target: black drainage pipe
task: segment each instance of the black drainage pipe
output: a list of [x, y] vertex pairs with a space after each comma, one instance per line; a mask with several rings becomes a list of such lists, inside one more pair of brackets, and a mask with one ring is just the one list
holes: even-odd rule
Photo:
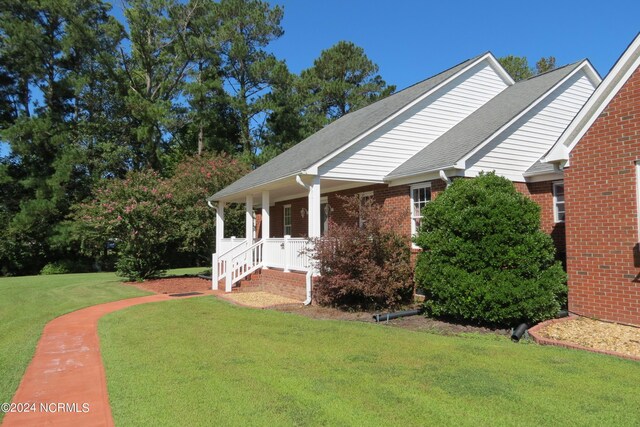
[[511, 340], [514, 342], [518, 342], [527, 330], [528, 329], [528, 325], [526, 323], [522, 323], [514, 329], [511, 336]]
[[390, 313], [374, 314], [373, 319], [377, 322], [386, 321], [398, 318], [416, 315], [423, 313], [423, 309], [416, 309], [414, 310], [409, 310]]
[[570, 316], [568, 310], [560, 310], [556, 318], [562, 318]]

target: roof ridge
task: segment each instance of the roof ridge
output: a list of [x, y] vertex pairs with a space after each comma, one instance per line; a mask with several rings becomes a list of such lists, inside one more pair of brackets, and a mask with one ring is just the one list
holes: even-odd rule
[[[442, 71], [425, 78], [398, 91], [391, 94], [394, 95], [402, 92], [419, 85], [425, 82], [449, 71], [457, 67], [458, 67], [467, 62], [472, 62], [470, 61], [476, 60], [486, 55], [491, 53], [490, 51], [486, 51], [486, 52], [464, 60]], [[373, 104], [368, 104], [371, 105]]]
[[588, 60], [587, 58], [583, 58], [583, 59], [567, 64], [546, 71], [542, 73], [537, 74], [526, 79], [520, 80], [522, 81], [516, 82], [518, 83], [535, 79], [539, 77], [547, 75], [554, 72], [559, 71], [566, 68], [571, 66], [575, 66]]

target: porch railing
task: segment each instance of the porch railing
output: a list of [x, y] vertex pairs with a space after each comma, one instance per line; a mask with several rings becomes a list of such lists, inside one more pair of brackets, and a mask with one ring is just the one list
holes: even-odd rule
[[245, 240], [238, 244], [241, 239], [235, 239], [236, 246], [232, 246], [224, 252], [213, 254], [212, 265], [212, 281], [213, 289], [217, 289], [220, 281], [224, 280], [226, 292], [230, 292], [235, 284], [253, 272], [261, 268], [280, 268], [286, 271], [296, 271], [307, 272], [311, 267], [311, 242], [305, 238], [293, 238], [286, 236], [282, 238], [272, 238], [260, 240], [249, 246]]

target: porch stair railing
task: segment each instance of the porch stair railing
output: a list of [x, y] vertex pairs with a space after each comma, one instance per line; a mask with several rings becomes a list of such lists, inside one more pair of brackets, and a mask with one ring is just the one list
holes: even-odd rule
[[250, 245], [244, 244], [239, 245], [220, 254], [213, 254], [212, 270], [213, 289], [217, 289], [220, 282], [224, 280], [225, 292], [230, 292], [235, 284], [252, 273], [262, 268], [280, 268], [287, 272], [292, 270], [299, 271], [309, 271], [311, 264], [309, 253], [309, 240], [302, 238], [292, 238], [286, 236], [282, 238], [274, 238], [262, 239]]

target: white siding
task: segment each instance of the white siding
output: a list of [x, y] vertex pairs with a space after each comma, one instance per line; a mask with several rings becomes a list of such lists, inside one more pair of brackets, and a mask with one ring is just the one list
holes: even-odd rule
[[403, 114], [374, 134], [364, 138], [320, 167], [320, 176], [328, 178], [371, 181], [381, 181], [382, 178], [454, 126], [507, 87], [506, 83], [498, 76], [488, 62], [483, 61], [452, 82], [447, 86], [429, 96], [416, 107]]
[[594, 90], [594, 86], [583, 71], [579, 71], [538, 105], [474, 155], [467, 162], [467, 170], [466, 175], [472, 176], [481, 171], [494, 171], [498, 174], [513, 180], [524, 181], [523, 173], [547, 152], [556, 141], [587, 100]]

